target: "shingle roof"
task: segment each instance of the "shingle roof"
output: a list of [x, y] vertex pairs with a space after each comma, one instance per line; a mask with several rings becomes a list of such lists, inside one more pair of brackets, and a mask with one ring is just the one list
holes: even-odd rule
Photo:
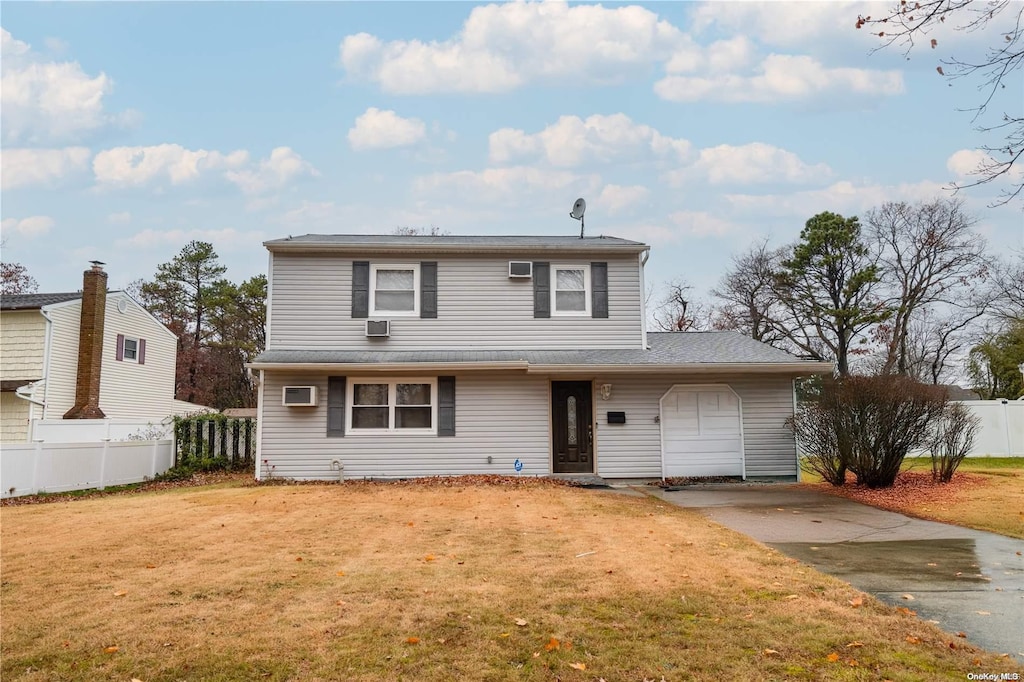
[[307, 234], [298, 236], [266, 241], [264, 245], [271, 250], [295, 248], [356, 248], [365, 249], [378, 248], [390, 250], [405, 248], [421, 250], [431, 248], [442, 250], [476, 250], [522, 248], [565, 250], [613, 250], [642, 251], [648, 247], [643, 243], [614, 237], [598, 236], [582, 238], [574, 236], [533, 236], [515, 235], [511, 236], [487, 235], [468, 236], [440, 235], [395, 235]]
[[650, 349], [509, 350], [486, 350], [478, 349], [401, 351], [379, 350], [269, 350], [259, 355], [254, 362], [271, 364], [368, 364], [421, 363], [444, 364], [502, 362], [525, 362], [531, 365], [594, 366], [629, 365], [652, 367], [663, 366], [733, 364], [783, 365], [807, 362], [795, 356], [734, 332], [681, 332], [677, 333], [648, 333]]
[[44, 306], [69, 301], [80, 299], [82, 295], [81, 292], [67, 292], [63, 293], [23, 294], [6, 295], [0, 296], [0, 309], [5, 310], [39, 309]]

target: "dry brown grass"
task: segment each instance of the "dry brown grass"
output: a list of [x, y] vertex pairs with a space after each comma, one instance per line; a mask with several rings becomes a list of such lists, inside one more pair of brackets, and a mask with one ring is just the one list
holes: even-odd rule
[[189, 489], [2, 509], [2, 675], [4, 680], [380, 680], [534, 680], [837, 679], [963, 679], [967, 671], [1013, 670], [1012, 662], [969, 648], [956, 638], [691, 513], [652, 499], [560, 487], [525, 488], [334, 485]]

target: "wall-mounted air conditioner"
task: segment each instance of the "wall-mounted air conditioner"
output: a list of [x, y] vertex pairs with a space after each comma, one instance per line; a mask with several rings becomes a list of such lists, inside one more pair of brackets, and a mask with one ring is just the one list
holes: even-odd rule
[[390, 337], [390, 320], [367, 320], [365, 326], [365, 337]]
[[283, 406], [317, 406], [317, 391], [316, 386], [285, 386], [283, 389]]
[[509, 261], [509, 265], [508, 278], [520, 278], [527, 279], [532, 278], [532, 261]]

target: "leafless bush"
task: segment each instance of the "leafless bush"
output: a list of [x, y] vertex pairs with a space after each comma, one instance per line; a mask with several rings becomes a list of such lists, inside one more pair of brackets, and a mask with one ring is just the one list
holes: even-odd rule
[[931, 455], [933, 480], [943, 483], [949, 482], [956, 470], [972, 449], [981, 420], [961, 403], [949, 403], [940, 418], [936, 420], [930, 433], [928, 445]]
[[788, 423], [796, 435], [799, 446], [804, 455], [801, 461], [801, 467], [806, 471], [816, 473], [833, 486], [844, 485], [849, 455], [849, 444], [845, 442], [841, 444], [839, 437], [845, 430], [836, 428], [836, 420], [840, 413], [838, 401], [838, 393], [833, 384], [827, 384], [813, 400], [806, 402]]

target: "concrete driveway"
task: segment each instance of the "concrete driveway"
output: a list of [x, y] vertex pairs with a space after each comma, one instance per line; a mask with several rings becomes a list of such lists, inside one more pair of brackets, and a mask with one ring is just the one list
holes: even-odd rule
[[731, 484], [648, 491], [668, 502], [696, 510], [712, 520], [747, 535], [841, 579], [891, 605], [907, 607], [951, 633], [964, 632], [970, 642], [995, 652], [1011, 654], [1024, 663], [1024, 541], [995, 534], [912, 518], [797, 486], [773, 484]]

